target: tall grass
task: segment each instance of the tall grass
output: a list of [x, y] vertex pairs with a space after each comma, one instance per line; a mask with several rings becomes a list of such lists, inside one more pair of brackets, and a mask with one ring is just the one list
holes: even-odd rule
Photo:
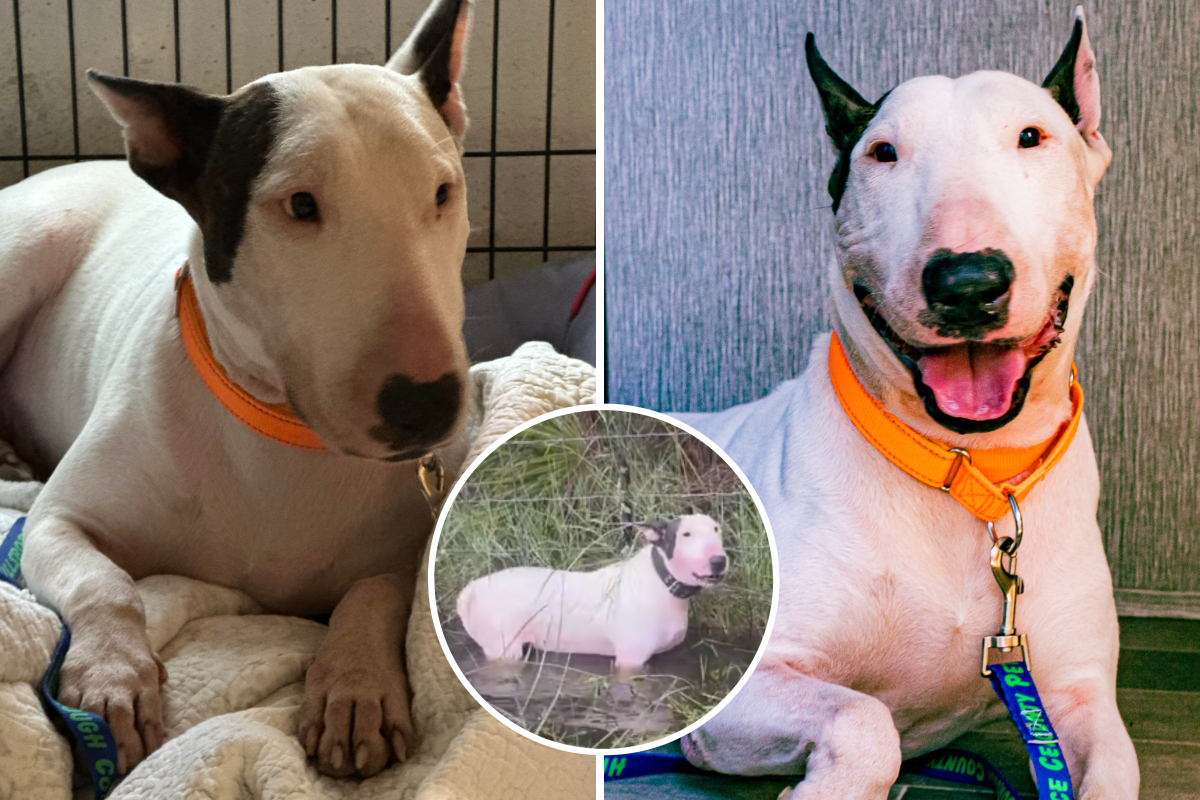
[[[587, 411], [555, 417], [525, 430], [487, 457], [474, 472], [449, 510], [435, 559], [435, 592], [442, 625], [456, 623], [455, 598], [468, 581], [512, 566], [538, 566], [579, 571], [595, 569], [629, 557], [646, 543], [622, 524], [621, 510], [626, 503], [636, 521], [669, 520], [687, 513], [707, 513], [720, 521], [731, 565], [727, 580], [691, 600], [689, 645], [702, 660], [707, 642], [709, 666], [686, 679], [675, 677], [667, 697], [654, 698], [672, 709], [681, 727], [714, 707], [744, 672], [764, 632], [770, 610], [772, 583], [770, 550], [764, 526], [752, 499], [728, 465], [692, 436], [653, 417], [622, 411]], [[539, 711], [537, 723], [545, 736], [573, 742], [570, 722]], [[604, 746], [633, 743], [626, 734], [610, 733]], [[598, 692], [608, 691], [607, 677], [597, 676]], [[622, 463], [628, 466], [627, 481], [622, 478]]]

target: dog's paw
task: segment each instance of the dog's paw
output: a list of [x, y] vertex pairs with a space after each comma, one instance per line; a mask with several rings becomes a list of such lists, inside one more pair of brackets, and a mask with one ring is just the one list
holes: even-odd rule
[[297, 735], [308, 756], [315, 757], [320, 772], [335, 777], [345, 777], [356, 773], [363, 777], [373, 776], [385, 768], [392, 759], [404, 761], [413, 738], [406, 677], [399, 665], [338, 656], [334, 650], [324, 658], [320, 655], [310, 668], [306, 679], [305, 698], [298, 713]]
[[125, 775], [165, 741], [160, 687], [167, 677], [165, 667], [150, 646], [144, 634], [104, 634], [84, 629], [76, 632], [61, 671], [58, 698], [63, 704], [95, 713], [105, 719], [111, 730], [118, 749], [118, 772]]

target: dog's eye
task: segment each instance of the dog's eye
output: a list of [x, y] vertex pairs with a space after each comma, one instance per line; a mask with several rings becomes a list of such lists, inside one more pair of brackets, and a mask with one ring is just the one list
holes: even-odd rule
[[1022, 130], [1019, 136], [1019, 148], [1033, 148], [1040, 144], [1042, 137], [1042, 132], [1035, 127], [1030, 126]]
[[298, 220], [303, 221], [315, 221], [318, 217], [318, 205], [313, 195], [308, 192], [297, 192], [290, 197], [288, 205], [288, 209], [289, 215]]
[[895, 149], [893, 145], [887, 142], [879, 142], [871, 148], [870, 155], [878, 161], [884, 163], [896, 162], [898, 157]]
[[690, 532], [685, 532], [681, 535], [684, 537], [690, 537]]
[[448, 198], [449, 190], [448, 184], [443, 183], [437, 189], [435, 198], [436, 203], [439, 207], [445, 204]]

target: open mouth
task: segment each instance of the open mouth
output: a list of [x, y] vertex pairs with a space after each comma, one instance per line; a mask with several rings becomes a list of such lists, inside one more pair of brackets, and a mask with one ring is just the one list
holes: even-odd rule
[[1029, 388], [1032, 370], [1059, 341], [1065, 325], [1073, 277], [1068, 275], [1060, 286], [1047, 314], [1043, 327], [1034, 335], [1019, 341], [966, 341], [946, 346], [924, 347], [911, 344], [896, 334], [880, 313], [873, 297], [865, 287], [855, 284], [854, 292], [864, 313], [876, 331], [911, 374], [918, 394], [924, 403], [926, 411], [934, 421], [959, 434], [995, 431], [1019, 415]]
[[719, 583], [723, 580], [725, 573], [701, 575], [693, 572], [692, 575], [700, 584], [707, 585], [715, 585]]

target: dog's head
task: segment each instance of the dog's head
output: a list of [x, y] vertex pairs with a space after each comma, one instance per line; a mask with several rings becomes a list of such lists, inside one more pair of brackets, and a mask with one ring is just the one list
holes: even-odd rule
[[702, 514], [690, 514], [669, 522], [661, 521], [637, 525], [644, 539], [662, 552], [667, 568], [679, 582], [690, 585], [714, 585], [723, 580], [727, 573], [729, 562], [727, 554], [723, 547], [720, 524], [710, 516]]
[[460, 273], [469, 231], [461, 144], [467, 121], [458, 86], [469, 26], [469, 0], [435, 0], [404, 44], [386, 66], [350, 65], [304, 68], [264, 77], [228, 96], [213, 96], [185, 87], [87, 73], [92, 87], [124, 128], [131, 169], [157, 190], [180, 203], [196, 221], [200, 234], [192, 249], [192, 273], [216, 358], [238, 384], [265, 402], [288, 402], [333, 450], [394, 461], [415, 457], [454, 436], [463, 418], [468, 362], [461, 332], [464, 313]]
[[908, 80], [870, 104], [826, 65], [809, 34], [806, 55], [838, 157], [829, 185], [835, 216], [839, 273], [834, 282], [837, 323], [859, 379], [895, 413], [930, 435], [987, 433], [1021, 420], [1028, 434], [1046, 435], [1065, 415], [1070, 361], [1084, 303], [1092, 285], [1096, 231], [1092, 195], [1112, 156], [1099, 132], [1100, 100], [1095, 61], [1080, 7], [1069, 43], [1041, 87], [1007, 72], [980, 71], [955, 80], [939, 76]]

